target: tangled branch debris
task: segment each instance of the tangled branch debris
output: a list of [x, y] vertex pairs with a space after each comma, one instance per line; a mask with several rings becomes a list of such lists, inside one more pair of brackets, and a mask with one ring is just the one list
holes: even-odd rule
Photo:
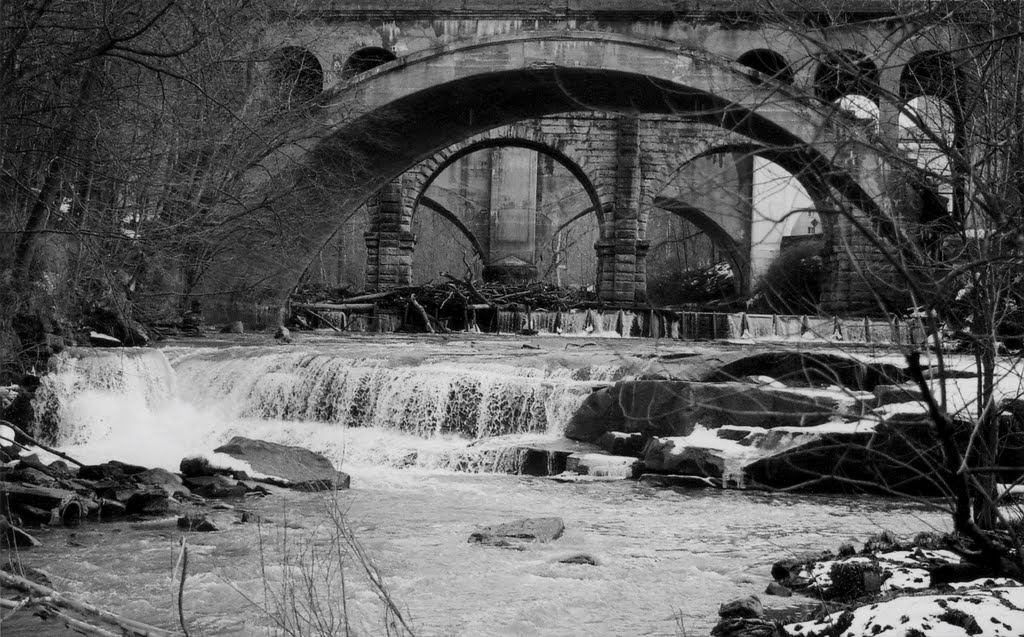
[[429, 333], [450, 331], [452, 325], [464, 326], [476, 322], [476, 313], [519, 309], [559, 311], [596, 308], [602, 306], [594, 291], [562, 287], [540, 282], [526, 284], [478, 283], [469, 278], [459, 278], [450, 274], [444, 274], [444, 281], [383, 291], [368, 291], [356, 293], [321, 287], [307, 287], [296, 291], [292, 296], [292, 309], [295, 315], [320, 325], [332, 319], [324, 315], [331, 312], [365, 313], [388, 312], [404, 314], [407, 323], [413, 322]]

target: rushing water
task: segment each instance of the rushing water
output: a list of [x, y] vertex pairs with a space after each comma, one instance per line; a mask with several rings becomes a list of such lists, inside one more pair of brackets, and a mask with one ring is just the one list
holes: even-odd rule
[[[665, 491], [628, 481], [566, 483], [486, 472], [498, 468], [473, 458], [494, 458], [477, 439], [500, 434], [498, 446], [526, 439], [557, 437], [570, 414], [594, 385], [630, 374], [637, 362], [619, 354], [547, 347], [541, 352], [521, 349], [521, 341], [492, 341], [482, 345], [360, 340], [293, 347], [175, 348], [139, 355], [66, 359], [44, 391], [61, 446], [90, 463], [113, 458], [174, 469], [182, 455], [207, 452], [235, 434], [303, 445], [325, 453], [353, 476], [353, 488], [328, 501], [321, 495], [287, 493], [234, 504], [261, 513], [269, 523], [230, 525], [217, 534], [188, 534], [191, 557], [183, 604], [194, 635], [266, 635], [273, 620], [260, 608], [271, 608], [287, 577], [312, 574], [331, 609], [345, 603], [360, 635], [381, 635], [380, 602], [355, 564], [347, 564], [344, 596], [336, 570], [299, 564], [331, 548], [329, 511], [338, 504], [418, 635], [443, 637], [493, 635], [678, 635], [680, 621], [688, 635], [707, 634], [721, 600], [764, 590], [772, 561], [794, 552], [833, 547], [846, 540], [859, 541], [885, 527], [904, 534], [946, 526], [944, 516], [909, 504], [864, 497], [804, 496], [723, 491]], [[94, 524], [76, 530], [56, 529], [40, 534], [45, 546], [25, 553], [23, 562], [49, 570], [57, 586], [112, 610], [167, 627], [176, 625], [174, 570], [181, 534], [170, 520], [139, 523]], [[555, 542], [518, 551], [469, 544], [466, 539], [477, 526], [527, 516], [560, 516], [566, 523], [566, 534]], [[598, 565], [562, 564], [559, 559], [582, 553], [592, 557]], [[769, 598], [769, 607], [794, 601]]]

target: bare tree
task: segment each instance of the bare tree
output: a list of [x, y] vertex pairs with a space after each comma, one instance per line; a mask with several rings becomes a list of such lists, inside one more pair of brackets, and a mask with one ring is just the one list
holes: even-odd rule
[[[781, 4], [763, 2], [770, 26], [791, 33], [805, 48], [793, 66], [810, 65], [814, 71], [813, 96], [851, 126], [864, 128], [865, 136], [857, 142], [885, 159], [889, 198], [870, 214], [837, 197], [818, 213], [843, 219], [878, 253], [885, 267], [865, 266], [855, 273], [873, 287], [880, 312], [907, 312], [925, 323], [940, 367], [939, 377], [931, 381], [921, 365], [921, 350], [908, 353], [908, 369], [923, 394], [933, 425], [929, 439], [915, 444], [936, 444], [933, 466], [949, 501], [956, 529], [975, 539], [987, 559], [997, 561], [1007, 545], [990, 531], [1007, 523], [1000, 518], [998, 482], [1024, 475], [1024, 467], [1000, 465], [1011, 429], [1020, 425], [1016, 411], [1021, 387], [1012, 387], [1018, 361], [1005, 355], [1007, 348], [1020, 348], [1024, 316], [1021, 291], [1024, 278], [1024, 77], [1024, 10], [1018, 2], [999, 0], [939, 3], [879, 3], [879, 17], [860, 15], [842, 2], [807, 0]], [[974, 391], [957, 394], [943, 367], [944, 336], [954, 338], [962, 350], [972, 356], [979, 373]], [[857, 271], [858, 259], [839, 235], [826, 255], [826, 265], [845, 258]], [[855, 49], [850, 34], [864, 25], [875, 26], [879, 38], [860, 38]], [[823, 177], [808, 165], [809, 177]], [[778, 74], [764, 82], [782, 83]]]
[[3, 43], [0, 58], [0, 208], [0, 279], [4, 280], [0, 324], [7, 350], [18, 349], [17, 334], [31, 343], [58, 323], [95, 312], [120, 317], [153, 319], [175, 313], [219, 253], [235, 239], [224, 224], [238, 215], [244, 172], [284, 144], [290, 130], [302, 122], [324, 86], [323, 70], [307, 50], [277, 47], [265, 31], [291, 18], [262, 0], [178, 0], [96, 3], [73, 0], [2, 4]]

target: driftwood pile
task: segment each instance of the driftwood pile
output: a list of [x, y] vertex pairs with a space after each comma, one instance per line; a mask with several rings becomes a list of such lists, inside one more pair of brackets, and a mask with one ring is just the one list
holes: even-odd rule
[[403, 325], [416, 327], [431, 333], [448, 331], [491, 322], [498, 311], [515, 310], [541, 310], [560, 311], [601, 307], [594, 291], [562, 287], [540, 282], [518, 285], [491, 283], [478, 283], [468, 278], [461, 279], [447, 274], [444, 282], [402, 287], [385, 291], [372, 291], [352, 294], [342, 290], [330, 290], [322, 288], [307, 288], [293, 293], [291, 305], [294, 319], [300, 325], [307, 324], [342, 329], [331, 317], [335, 313], [372, 313], [385, 312], [401, 314]]

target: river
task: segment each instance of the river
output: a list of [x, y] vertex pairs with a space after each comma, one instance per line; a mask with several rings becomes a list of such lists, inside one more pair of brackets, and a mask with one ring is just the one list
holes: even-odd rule
[[[631, 481], [558, 482], [548, 479], [504, 474], [496, 447], [523, 440], [557, 438], [574, 408], [595, 385], [636, 373], [653, 354], [709, 347], [619, 339], [582, 348], [567, 340], [479, 339], [311, 339], [294, 346], [269, 346], [264, 336], [243, 345], [181, 343], [151, 352], [68, 359], [49, 383], [64, 449], [90, 463], [114, 459], [174, 469], [183, 455], [206, 453], [237, 433], [319, 450], [352, 475], [352, 489], [329, 496], [288, 492], [232, 503], [261, 515], [267, 522], [230, 525], [217, 534], [186, 534], [190, 557], [183, 606], [192, 634], [239, 636], [274, 634], [273, 625], [287, 616], [276, 601], [288, 582], [311, 581], [326, 610], [345, 607], [358, 635], [383, 635], [381, 602], [348, 548], [343, 581], [332, 553], [333, 516], [340, 512], [418, 636], [704, 635], [714, 625], [717, 605], [728, 598], [764, 591], [774, 559], [860, 541], [884, 528], [902, 534], [948, 529], [947, 517], [923, 505], [874, 497], [703, 490], [660, 490]], [[106, 608], [165, 627], [177, 626], [175, 567], [182, 535], [172, 520], [94, 524], [40, 533], [44, 546], [23, 553], [23, 563], [45, 569], [58, 587]], [[561, 516], [566, 534], [555, 542], [513, 550], [469, 544], [467, 538], [478, 526], [528, 516]], [[769, 609], [794, 606], [797, 600], [763, 597]], [[587, 554], [597, 565], [561, 563], [565, 557]], [[474, 442], [495, 434], [501, 443]]]

